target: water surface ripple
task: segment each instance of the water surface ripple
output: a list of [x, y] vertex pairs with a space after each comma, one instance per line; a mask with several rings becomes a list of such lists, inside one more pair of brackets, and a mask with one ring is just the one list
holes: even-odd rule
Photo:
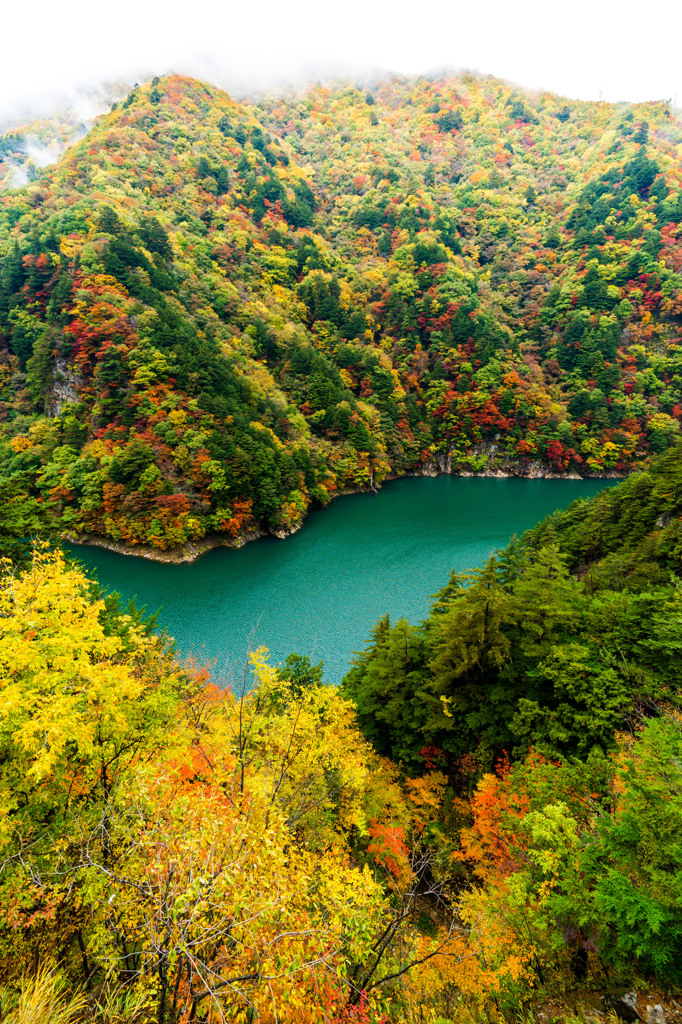
[[446, 583], [450, 569], [465, 570], [481, 564], [493, 551], [549, 513], [581, 497], [591, 497], [606, 485], [606, 481], [500, 479], [444, 477], [408, 478], [386, 484], [379, 493], [348, 496], [310, 514], [302, 530], [284, 541], [265, 537], [238, 550], [216, 549], [192, 564], [172, 565], [123, 556], [102, 549], [71, 546], [84, 565], [94, 569], [101, 583], [153, 611], [160, 609], [159, 625], [176, 638], [179, 653], [215, 662], [215, 675], [227, 674], [242, 664], [249, 646], [267, 645], [276, 664], [293, 651], [325, 662], [325, 680], [336, 683], [345, 675], [353, 652], [362, 649], [376, 620], [385, 613], [415, 622], [427, 615], [431, 596]]

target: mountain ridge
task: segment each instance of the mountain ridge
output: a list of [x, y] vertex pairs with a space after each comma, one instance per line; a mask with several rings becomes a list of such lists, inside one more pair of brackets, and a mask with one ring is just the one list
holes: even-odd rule
[[217, 532], [229, 543], [258, 530], [286, 533], [300, 525], [311, 503], [324, 504], [338, 492], [369, 487], [447, 459], [458, 472], [499, 472], [500, 464], [476, 454], [496, 444], [505, 462], [540, 461], [550, 473], [624, 474], [676, 439], [681, 411], [679, 335], [682, 312], [679, 233], [682, 130], [666, 104], [571, 104], [544, 93], [530, 94], [491, 78], [464, 74], [458, 79], [388, 79], [365, 91], [346, 85], [239, 103], [213, 87], [172, 75], [135, 89], [32, 185], [0, 197], [0, 327], [3, 353], [1, 477], [5, 496], [23, 495], [40, 519], [40, 505], [57, 506], [60, 530], [169, 551]]

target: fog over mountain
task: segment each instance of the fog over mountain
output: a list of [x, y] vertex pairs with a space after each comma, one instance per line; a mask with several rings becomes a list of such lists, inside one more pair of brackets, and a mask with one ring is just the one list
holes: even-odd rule
[[3, 36], [16, 44], [5, 48], [0, 69], [0, 121], [53, 109], [107, 79], [122, 79], [128, 84], [171, 71], [190, 74], [239, 94], [312, 78], [379, 72], [421, 74], [448, 67], [491, 73], [530, 88], [547, 89], [573, 98], [638, 101], [664, 98], [676, 104], [682, 95], [680, 66], [674, 49], [682, 23], [681, 11], [669, 12], [666, 20], [638, 17], [636, 31], [629, 13], [610, 4], [596, 5], [580, 0], [568, 10], [528, 0], [511, 5], [495, 0], [480, 7], [454, 5], [438, 0], [406, 13], [383, 3], [368, 4], [353, 0], [339, 8], [315, 5], [311, 0], [296, 0], [290, 4], [219, 5], [203, 0], [188, 7], [175, 1], [160, 7], [124, 0], [113, 9], [95, 10], [83, 0], [71, 0], [59, 6], [40, 0], [34, 5], [15, 5], [3, 18]]

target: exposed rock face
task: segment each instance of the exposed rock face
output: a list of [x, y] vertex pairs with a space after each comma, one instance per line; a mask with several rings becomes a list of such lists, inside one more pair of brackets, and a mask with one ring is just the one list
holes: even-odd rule
[[218, 547], [241, 548], [251, 541], [269, 535], [267, 530], [255, 529], [232, 539], [223, 534], [207, 535], [199, 540], [190, 541], [180, 547], [166, 550], [147, 545], [133, 545], [102, 536], [90, 534], [64, 534], [62, 539], [71, 543], [104, 548], [120, 554], [136, 556], [150, 560], [174, 564], [191, 563], [207, 552]]
[[659, 1004], [652, 1005], [647, 1005], [646, 1016], [646, 1020], [647, 1024], [666, 1024], [666, 1016], [663, 1007]]
[[297, 532], [303, 527], [303, 520], [290, 527], [285, 527], [277, 529], [270, 529], [269, 534], [283, 540]]
[[633, 1022], [642, 1020], [639, 1010], [637, 992], [631, 991], [606, 1001], [606, 1007], [617, 1015], [622, 1020], [628, 1022]]
[[[440, 475], [452, 475], [466, 478], [477, 477], [499, 478], [516, 477], [535, 479], [580, 479], [587, 478], [622, 479], [622, 475], [612, 472], [585, 474], [555, 472], [549, 465], [538, 460], [521, 460], [501, 459], [497, 445], [480, 445], [467, 457], [478, 465], [485, 457], [485, 468], [468, 470], [463, 468], [460, 461], [454, 466], [452, 456], [437, 455], [435, 461], [404, 474], [386, 476], [385, 481], [407, 477], [436, 477]], [[259, 527], [233, 539], [221, 534], [209, 534], [199, 540], [191, 541], [176, 549], [163, 550], [150, 546], [129, 544], [104, 537], [88, 534], [64, 534], [64, 539], [73, 543], [100, 547], [120, 553], [168, 563], [182, 563], [193, 562], [203, 554], [217, 547], [239, 548], [251, 541], [270, 535], [283, 540], [300, 530], [304, 524], [304, 519], [290, 527], [278, 529]], [[376, 493], [376, 486], [367, 486], [336, 493], [335, 498], [357, 493]]]
[[490, 443], [478, 445], [469, 450], [465, 458], [454, 461], [452, 451], [446, 455], [436, 454], [434, 462], [425, 464], [422, 473], [417, 475], [434, 476], [445, 474], [466, 477], [519, 477], [533, 479], [575, 479], [590, 478], [621, 479], [623, 475], [614, 471], [591, 472], [587, 467], [580, 473], [573, 471], [562, 472], [540, 459], [524, 459], [512, 457], [501, 451], [498, 444]]
[[55, 362], [52, 385], [47, 396], [47, 414], [51, 417], [55, 417], [60, 414], [64, 405], [68, 403], [76, 403], [80, 401], [80, 395], [84, 382], [68, 365], [65, 360], [58, 357]]

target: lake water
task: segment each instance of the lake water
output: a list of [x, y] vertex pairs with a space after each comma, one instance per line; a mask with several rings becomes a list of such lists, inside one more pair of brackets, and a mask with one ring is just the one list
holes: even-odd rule
[[353, 653], [367, 646], [370, 630], [383, 613], [417, 622], [428, 614], [432, 595], [447, 582], [450, 571], [478, 567], [494, 549], [505, 546], [514, 533], [520, 534], [549, 513], [581, 497], [591, 497], [608, 484], [604, 481], [496, 479], [441, 476], [436, 478], [408, 478], [386, 484], [379, 493], [348, 496], [310, 514], [301, 531], [283, 541], [267, 537], [236, 550], [216, 549], [192, 564], [170, 565], [75, 545], [70, 549], [95, 573], [102, 584], [154, 612], [160, 609], [158, 624], [176, 639], [179, 653], [215, 663], [214, 676], [226, 677], [243, 666], [249, 647], [267, 646], [275, 664], [294, 651], [325, 662], [325, 681], [338, 683], [347, 670]]

